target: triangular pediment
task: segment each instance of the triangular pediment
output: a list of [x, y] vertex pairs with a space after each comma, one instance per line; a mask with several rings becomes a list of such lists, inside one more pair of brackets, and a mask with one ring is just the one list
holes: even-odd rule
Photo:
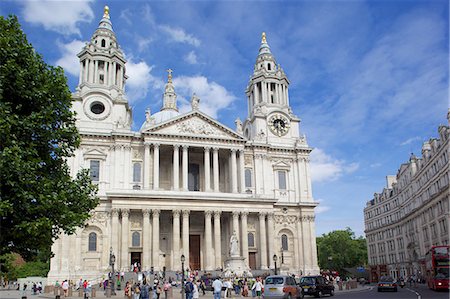
[[244, 140], [243, 136], [239, 134], [200, 111], [192, 111], [151, 127], [144, 130], [143, 133], [152, 134], [165, 135], [184, 136], [208, 138], [233, 139]]
[[93, 158], [101, 159], [105, 159], [106, 157], [106, 153], [97, 149], [87, 149], [83, 154], [84, 158], [87, 159], [95, 159]]

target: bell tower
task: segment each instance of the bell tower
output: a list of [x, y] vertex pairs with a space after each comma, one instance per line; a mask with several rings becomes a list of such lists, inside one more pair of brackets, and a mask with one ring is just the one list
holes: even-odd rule
[[247, 138], [256, 142], [273, 143], [286, 143], [293, 144], [299, 137], [299, 131], [298, 127], [300, 120], [292, 113], [292, 109], [289, 105], [289, 96], [288, 91], [289, 81], [284, 71], [276, 61], [275, 57], [272, 53], [266, 38], [266, 34], [263, 32], [258, 55], [254, 66], [254, 70], [247, 85], [246, 92], [248, 104], [248, 115], [244, 125], [244, 133]]
[[73, 106], [77, 114], [77, 126], [81, 132], [88, 131], [93, 128], [100, 131], [130, 130], [132, 117], [130, 108], [124, 92], [125, 82], [127, 78], [125, 65], [126, 61], [123, 53], [118, 44], [116, 36], [110, 19], [109, 8], [105, 6], [103, 16], [96, 30], [89, 41], [84, 47], [78, 55], [80, 62], [80, 68], [79, 83], [75, 93], [73, 95]]

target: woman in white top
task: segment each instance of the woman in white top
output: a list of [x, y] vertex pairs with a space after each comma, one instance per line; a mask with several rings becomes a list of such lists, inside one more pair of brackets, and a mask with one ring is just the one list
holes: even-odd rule
[[195, 281], [193, 284], [192, 298], [194, 299], [198, 299], [199, 297], [198, 285], [198, 281]]

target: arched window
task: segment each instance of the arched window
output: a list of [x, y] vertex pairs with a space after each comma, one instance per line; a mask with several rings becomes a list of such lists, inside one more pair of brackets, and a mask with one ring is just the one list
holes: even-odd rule
[[88, 244], [88, 251], [97, 251], [97, 234], [95, 232], [91, 232], [89, 235]]
[[134, 163], [133, 168], [133, 182], [140, 182], [141, 180], [141, 163]]
[[106, 42], [105, 39], [102, 39], [101, 43], [101, 47], [105, 47], [106, 46]]
[[135, 247], [140, 247], [140, 233], [138, 232], [133, 232], [132, 237], [132, 246]]
[[269, 62], [268, 67], [269, 72], [271, 69], [271, 64]]
[[281, 236], [281, 240], [282, 250], [287, 251], [288, 249], [288, 238], [286, 234], [284, 234]]
[[245, 187], [248, 188], [252, 187], [252, 170], [250, 169], [245, 169]]
[[252, 233], [248, 233], [248, 246], [250, 247], [254, 247], [255, 245], [254, 234]]

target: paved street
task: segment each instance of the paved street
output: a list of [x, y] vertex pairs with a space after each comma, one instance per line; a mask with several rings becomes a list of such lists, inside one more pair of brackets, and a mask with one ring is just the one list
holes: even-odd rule
[[[430, 290], [424, 285], [420, 285], [416, 288], [410, 288], [406, 287], [402, 289], [400, 287], [397, 292], [378, 292], [374, 285], [364, 287], [358, 286], [358, 289], [350, 290], [336, 291], [335, 297], [342, 298], [364, 299], [368, 298], [391, 299], [445, 299], [449, 298], [449, 292], [437, 292]], [[23, 294], [21, 291], [9, 290], [0, 290], [0, 299], [21, 299]], [[31, 295], [30, 291], [26, 292], [27, 299], [46, 299], [53, 298], [55, 297], [51, 294]], [[205, 296], [200, 296], [200, 299], [212, 299], [213, 297], [211, 292], [207, 292]], [[123, 299], [123, 291], [118, 293], [118, 296], [111, 297], [114, 299]], [[97, 292], [96, 298], [105, 298], [104, 292]], [[74, 297], [70, 297], [67, 299], [78, 299], [77, 295], [74, 291]], [[179, 299], [181, 296], [174, 296], [174, 299]], [[305, 298], [315, 298], [311, 296], [305, 296]], [[231, 297], [234, 298], [245, 298], [243, 297]], [[178, 292], [174, 292], [174, 294], [178, 294]], [[250, 299], [253, 297], [246, 297]], [[161, 296], [161, 299], [165, 298]]]

